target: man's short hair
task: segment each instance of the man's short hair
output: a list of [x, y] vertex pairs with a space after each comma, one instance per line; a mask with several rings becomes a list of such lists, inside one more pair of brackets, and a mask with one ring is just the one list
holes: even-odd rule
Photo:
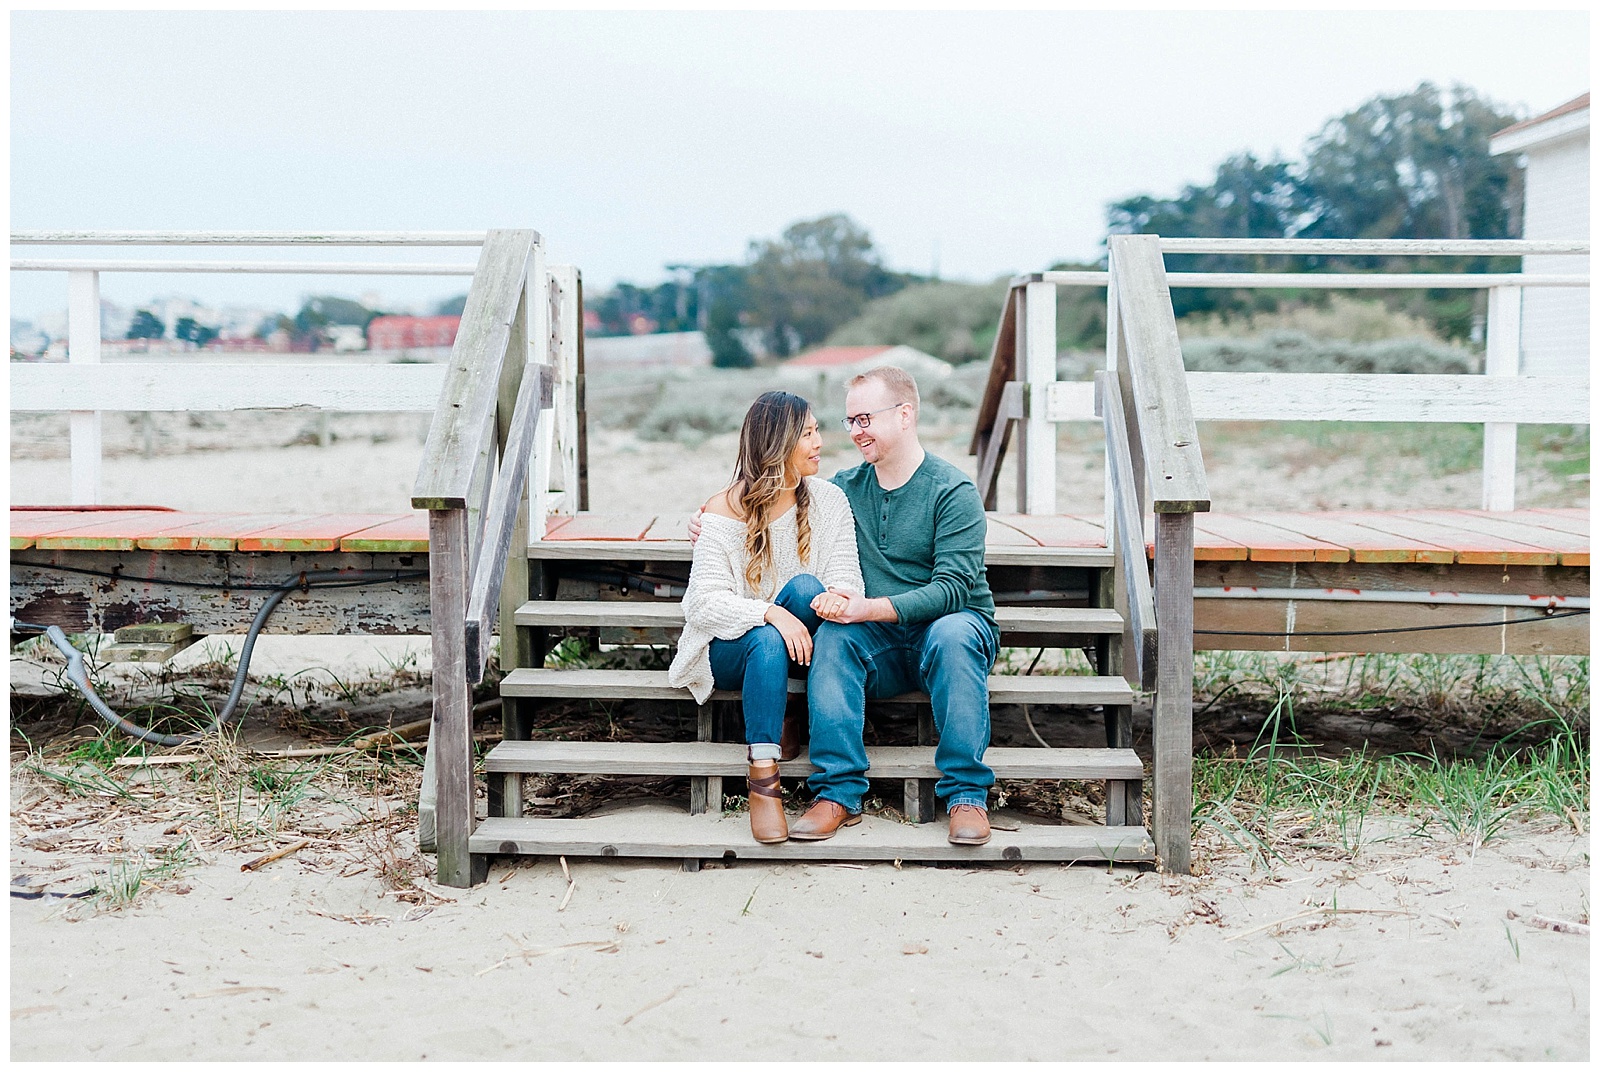
[[874, 380], [883, 384], [886, 388], [895, 404], [910, 403], [914, 412], [920, 411], [920, 397], [916, 383], [912, 375], [899, 367], [891, 366], [881, 366], [869, 370], [850, 379], [846, 385], [847, 389], [852, 389], [870, 380]]

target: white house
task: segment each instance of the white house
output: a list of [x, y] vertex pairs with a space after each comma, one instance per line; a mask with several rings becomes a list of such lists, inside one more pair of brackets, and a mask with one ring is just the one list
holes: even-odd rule
[[[1524, 238], [1532, 240], [1589, 239], [1589, 193], [1590, 99], [1587, 93], [1552, 110], [1498, 132], [1490, 139], [1491, 154], [1521, 153], [1525, 168]], [[1589, 357], [1589, 290], [1585, 288], [1527, 288], [1523, 292], [1521, 373], [1525, 375], [1587, 376]], [[1587, 273], [1590, 258], [1562, 255], [1524, 257], [1524, 270], [1530, 274]]]

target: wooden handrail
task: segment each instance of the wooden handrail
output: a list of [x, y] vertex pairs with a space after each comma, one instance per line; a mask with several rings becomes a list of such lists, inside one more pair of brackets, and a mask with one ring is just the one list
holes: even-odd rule
[[1143, 453], [1151, 499], [1156, 513], [1186, 513], [1209, 510], [1210, 498], [1196, 426], [1192, 415], [1170, 292], [1167, 286], [1159, 236], [1153, 235], [1112, 236], [1109, 242], [1119, 319], [1127, 356], [1139, 445]]
[[1508, 256], [1565, 254], [1588, 255], [1591, 245], [1584, 240], [1455, 239], [1292, 239], [1168, 237], [1159, 239], [1162, 252], [1177, 254], [1335, 255], [1354, 256]]
[[554, 372], [550, 365], [540, 364], [529, 367], [522, 376], [502, 454], [502, 464], [496, 477], [471, 577], [465, 624], [465, 646], [468, 683], [480, 683], [488, 661], [493, 618], [498, 614], [502, 584], [513, 542], [513, 535], [527, 480], [530, 459], [543, 413], [552, 407]]
[[1120, 389], [1113, 373], [1102, 371], [1096, 373], [1096, 406], [1102, 419], [1111, 474], [1110, 486], [1115, 516], [1115, 543], [1127, 624], [1125, 651], [1130, 652], [1133, 672], [1127, 675], [1130, 682], [1147, 691], [1155, 687], [1159, 637], [1155, 606], [1147, 563], [1143, 521]]
[[11, 245], [152, 245], [355, 246], [478, 246], [484, 243], [487, 234], [481, 231], [216, 231], [37, 230], [11, 232]]
[[414, 508], [436, 510], [466, 508], [475, 485], [484, 477], [479, 468], [487, 464], [485, 442], [493, 433], [498, 392], [512, 328], [524, 290], [531, 255], [539, 239], [532, 230], [493, 230], [485, 239], [452, 352], [439, 406], [430, 428], [412, 497]]
[[969, 446], [969, 454], [981, 456], [999, 417], [1002, 398], [1006, 384], [1014, 379], [1016, 355], [1016, 331], [1019, 294], [1025, 283], [1009, 287], [1003, 304], [999, 327], [992, 346], [989, 361], [989, 374], [977, 414], [974, 435]]

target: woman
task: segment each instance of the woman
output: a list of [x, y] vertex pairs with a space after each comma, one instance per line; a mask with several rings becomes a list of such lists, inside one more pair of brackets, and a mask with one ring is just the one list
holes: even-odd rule
[[744, 417], [733, 484], [707, 502], [683, 606], [685, 625], [667, 680], [674, 686], [689, 688], [697, 702], [704, 703], [714, 688], [741, 690], [748, 754], [749, 809], [753, 837], [764, 844], [788, 840], [779, 784], [778, 760], [790, 669], [810, 666], [813, 633], [821, 621], [811, 603], [829, 587], [859, 592], [863, 587], [857, 552], [854, 519], [843, 491], [817, 476], [822, 440], [808, 402], [791, 393], [775, 391], [761, 394]]

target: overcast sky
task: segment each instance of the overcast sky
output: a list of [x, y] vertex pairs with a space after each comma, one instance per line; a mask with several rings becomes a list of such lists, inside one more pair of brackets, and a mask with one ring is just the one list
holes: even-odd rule
[[[529, 226], [542, 231], [553, 259], [579, 265], [589, 288], [660, 281], [664, 264], [740, 261], [751, 238], [773, 236], [795, 220], [843, 210], [868, 228], [891, 267], [975, 280], [1098, 254], [1108, 201], [1208, 180], [1219, 160], [1237, 151], [1294, 156], [1322, 123], [1378, 93], [1405, 91], [1421, 81], [1460, 82], [1531, 115], [1589, 89], [1587, 12], [1240, 12], [878, 13], [14, 13], [11, 17], [11, 228], [137, 229], [447, 229]], [[306, 292], [377, 293], [397, 303], [460, 292], [465, 281], [105, 276], [103, 294], [127, 304], [164, 292], [293, 308]], [[65, 304], [65, 277], [12, 273], [13, 315], [34, 316]]]

